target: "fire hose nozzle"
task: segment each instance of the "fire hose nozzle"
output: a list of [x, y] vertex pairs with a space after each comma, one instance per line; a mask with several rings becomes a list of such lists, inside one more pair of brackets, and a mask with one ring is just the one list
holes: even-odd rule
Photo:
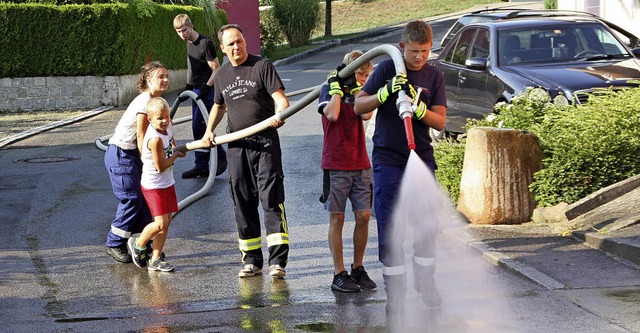
[[398, 109], [400, 117], [403, 119], [408, 146], [408, 149], [413, 150], [416, 148], [412, 124], [412, 120], [414, 109], [411, 100], [407, 95], [406, 92], [402, 90], [398, 92], [398, 97], [396, 102], [396, 106]]
[[404, 91], [400, 91], [399, 93], [398, 91], [398, 97], [396, 102], [396, 106], [399, 112], [400, 117], [403, 118], [411, 118], [413, 115], [414, 111], [412, 107], [412, 101]]

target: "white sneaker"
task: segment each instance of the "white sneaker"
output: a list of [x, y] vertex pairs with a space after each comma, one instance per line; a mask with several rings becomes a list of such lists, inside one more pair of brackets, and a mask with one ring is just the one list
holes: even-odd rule
[[262, 273], [262, 269], [252, 264], [245, 264], [240, 270], [238, 273], [238, 277], [252, 277], [256, 275], [258, 275]]
[[281, 278], [287, 275], [285, 271], [280, 265], [276, 264], [270, 266], [270, 276], [277, 278]]

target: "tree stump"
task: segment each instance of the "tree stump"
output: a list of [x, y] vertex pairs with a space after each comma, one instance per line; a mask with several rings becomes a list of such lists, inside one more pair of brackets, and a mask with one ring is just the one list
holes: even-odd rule
[[458, 204], [458, 209], [472, 224], [518, 224], [529, 221], [536, 206], [533, 196], [529, 190], [529, 186], [533, 180], [533, 174], [540, 169], [543, 155], [537, 137], [531, 133], [519, 130], [484, 127], [479, 127], [468, 130]]

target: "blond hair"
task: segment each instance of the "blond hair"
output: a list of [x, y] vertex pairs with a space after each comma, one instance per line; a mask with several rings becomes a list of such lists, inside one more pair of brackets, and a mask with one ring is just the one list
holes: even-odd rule
[[156, 114], [160, 114], [164, 111], [170, 112], [170, 108], [168, 103], [164, 98], [160, 97], [152, 97], [147, 103], [145, 107], [145, 111], [146, 111], [148, 117], [152, 117], [151, 116]]
[[186, 25], [191, 26], [192, 26], [191, 20], [187, 14], [178, 14], [174, 19], [173, 21], [173, 25], [175, 29], [178, 29]]
[[[364, 54], [364, 52], [360, 50], [353, 50], [345, 55], [343, 59], [343, 64], [348, 65], [357, 59]], [[366, 74], [370, 72], [372, 70], [373, 66], [371, 62], [372, 61], [367, 61], [356, 70], [355, 72], [361, 74]]]

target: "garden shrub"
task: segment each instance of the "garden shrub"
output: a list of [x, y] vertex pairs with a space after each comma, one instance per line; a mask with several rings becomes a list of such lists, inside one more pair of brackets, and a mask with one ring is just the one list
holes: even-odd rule
[[[478, 126], [486, 126], [508, 128], [530, 131], [539, 138], [544, 157], [543, 162], [543, 169], [534, 174], [534, 182], [530, 187], [538, 206], [550, 206], [563, 202], [572, 203], [600, 189], [640, 173], [640, 107], [636, 104], [640, 97], [640, 88], [626, 89], [617, 91], [605, 90], [593, 96], [583, 105], [557, 106], [550, 98], [547, 92], [541, 89], [530, 88], [521, 95], [513, 99], [511, 104], [502, 103], [496, 104], [496, 112], [480, 120], [470, 120], [466, 129]], [[444, 142], [435, 146], [439, 171], [447, 176], [438, 175], [438, 181], [453, 196], [459, 192], [459, 181], [455, 172], [462, 173], [462, 168], [459, 147], [451, 147], [452, 143]]]
[[558, 0], [544, 0], [543, 2], [545, 10], [546, 9], [557, 9], [558, 7]]
[[318, 26], [319, 16], [319, 2], [316, 0], [272, 0], [273, 9], [273, 14], [278, 24], [280, 29], [286, 38], [289, 45], [293, 48], [309, 44], [312, 33]]
[[435, 173], [436, 178], [440, 186], [450, 197], [453, 202], [457, 202], [459, 197], [461, 176], [462, 167], [463, 167], [465, 145], [463, 141], [459, 142], [452, 140], [447, 140], [445, 141], [441, 141], [434, 145], [434, 153], [438, 167]]
[[615, 91], [608, 91], [592, 96], [585, 105], [572, 108], [558, 109], [533, 129], [540, 140], [545, 157], [543, 162], [544, 168], [535, 174], [531, 189], [539, 206], [548, 206], [563, 202], [572, 203], [600, 189], [640, 173], [640, 164], [638, 160], [640, 153], [640, 108], [637, 102], [640, 98], [640, 88]]
[[276, 50], [277, 46], [283, 43], [285, 39], [274, 16], [272, 9], [261, 11], [260, 18], [260, 33], [261, 55], [267, 58], [271, 58]]

